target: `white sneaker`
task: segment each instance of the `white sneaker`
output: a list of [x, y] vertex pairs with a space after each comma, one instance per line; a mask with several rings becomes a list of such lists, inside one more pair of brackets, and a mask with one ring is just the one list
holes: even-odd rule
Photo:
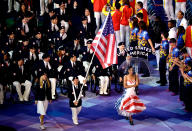
[[101, 96], [103, 93], [103, 91], [100, 90], [99, 93]]
[[72, 122], [76, 125], [80, 125], [79, 124], [78, 122], [74, 122], [74, 121]]
[[23, 98], [20, 98], [21, 103], [23, 100]]
[[40, 129], [43, 130], [45, 130], [46, 129], [44, 125], [40, 125]]
[[78, 121], [72, 118], [74, 125], [78, 125], [79, 124]]
[[106, 92], [103, 93], [106, 95], [108, 95], [108, 93]]
[[28, 99], [24, 98], [24, 101], [30, 101]]
[[55, 96], [52, 96], [52, 100], [55, 100], [56, 99]]
[[44, 14], [45, 13], [41, 13], [40, 16], [43, 16]]

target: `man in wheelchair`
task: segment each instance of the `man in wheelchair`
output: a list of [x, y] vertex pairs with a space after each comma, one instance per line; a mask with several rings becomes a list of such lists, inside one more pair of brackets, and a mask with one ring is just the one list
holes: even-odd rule
[[92, 77], [95, 82], [95, 85], [97, 80], [98, 80], [100, 89], [99, 90], [99, 94], [102, 95], [108, 95], [110, 93], [108, 89], [108, 88], [110, 81], [111, 79], [112, 81], [112, 71], [111, 66], [107, 68], [103, 69], [98, 59], [95, 56], [95, 59], [92, 65], [91, 66], [90, 73], [92, 73]]
[[[31, 89], [32, 84], [30, 80], [31, 80], [31, 71], [29, 71], [29, 69], [24, 63], [24, 61], [22, 57], [20, 56], [18, 56], [16, 64], [11, 65], [10, 70], [11, 68], [11, 79], [14, 87], [15, 85], [16, 89], [16, 90], [18, 94], [20, 102], [21, 101], [28, 101], [29, 96]], [[22, 94], [21, 90], [21, 86], [24, 86], [25, 88], [24, 94]]]

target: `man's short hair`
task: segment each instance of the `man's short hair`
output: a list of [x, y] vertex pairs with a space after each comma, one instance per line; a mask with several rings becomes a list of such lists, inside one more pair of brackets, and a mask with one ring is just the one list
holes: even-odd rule
[[176, 43], [176, 39], [175, 38], [171, 38], [170, 41], [170, 43]]
[[183, 17], [184, 15], [184, 14], [180, 9], [179, 14], [180, 12]]
[[121, 6], [120, 3], [116, 3], [115, 7], [117, 8], [115, 9], [120, 9]]
[[141, 7], [142, 9], [143, 7], [143, 3], [140, 1], [136, 3]]

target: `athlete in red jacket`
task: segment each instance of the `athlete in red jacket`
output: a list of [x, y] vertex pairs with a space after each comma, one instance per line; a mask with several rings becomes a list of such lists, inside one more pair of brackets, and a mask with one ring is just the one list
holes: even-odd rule
[[133, 13], [133, 11], [131, 7], [130, 6], [128, 1], [127, 1], [123, 3], [123, 5], [120, 10], [121, 10], [122, 14], [122, 16], [120, 24], [120, 30], [121, 38], [121, 42], [125, 42], [127, 48], [129, 45], [129, 35], [130, 33], [129, 20]]
[[186, 30], [186, 35], [185, 44], [187, 51], [191, 58], [192, 58], [192, 19], [190, 19], [189, 24], [189, 25]]
[[96, 35], [100, 27], [101, 23], [100, 22], [100, 18], [103, 23], [105, 18], [106, 17], [102, 14], [102, 10], [105, 4], [106, 5], [107, 4], [107, 0], [91, 0], [93, 4], [94, 11], [94, 15], [96, 20], [96, 23], [97, 27], [95, 33]]

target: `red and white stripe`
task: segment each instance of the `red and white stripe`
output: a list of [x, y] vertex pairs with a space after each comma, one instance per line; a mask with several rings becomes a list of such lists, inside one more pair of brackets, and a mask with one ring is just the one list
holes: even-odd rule
[[[117, 49], [115, 37], [115, 34], [110, 34], [105, 37], [102, 34], [104, 28], [103, 28], [99, 30], [93, 42], [92, 43], [91, 48], [99, 60], [103, 68], [104, 69], [108, 67], [113, 64], [117, 64]], [[105, 28], [105, 25], [104, 26]]]
[[146, 109], [145, 105], [141, 102], [137, 96], [133, 96], [129, 97], [126, 99], [122, 101], [120, 108], [120, 110], [125, 111], [128, 113], [137, 113], [141, 112]]

